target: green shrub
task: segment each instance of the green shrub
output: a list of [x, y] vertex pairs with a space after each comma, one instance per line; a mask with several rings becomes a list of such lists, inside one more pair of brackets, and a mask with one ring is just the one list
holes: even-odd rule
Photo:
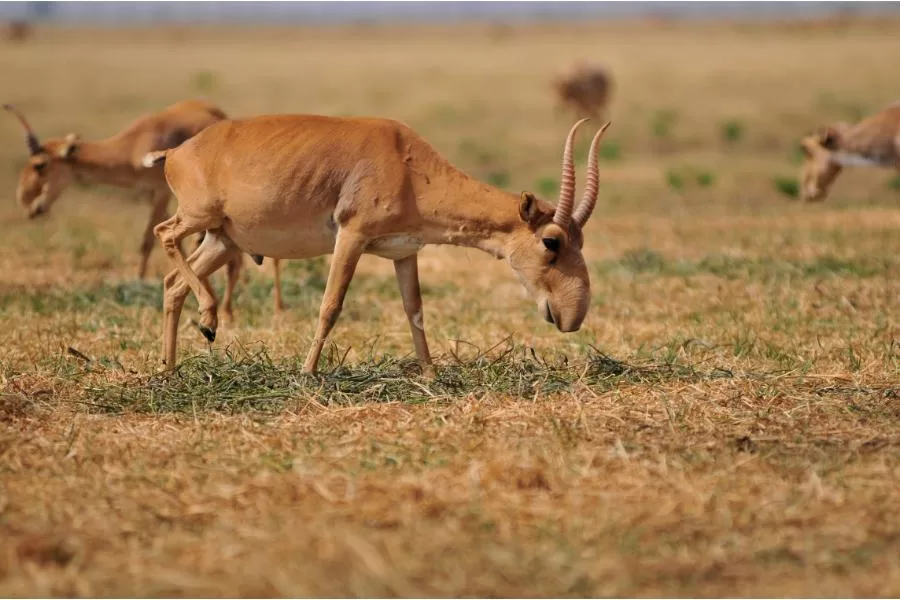
[[505, 170], [495, 170], [487, 173], [487, 182], [499, 188], [505, 188], [509, 185], [510, 181], [509, 173]]
[[708, 187], [712, 186], [715, 182], [715, 175], [712, 173], [704, 171], [701, 171], [696, 174], [696, 178], [697, 184], [703, 187]]
[[729, 144], [735, 144], [743, 138], [744, 132], [744, 127], [742, 123], [736, 120], [728, 120], [721, 125], [721, 134], [724, 141]]
[[543, 197], [550, 197], [556, 195], [559, 189], [559, 183], [554, 177], [541, 177], [536, 183], [535, 187], [538, 194]]
[[779, 176], [773, 179], [773, 183], [776, 189], [782, 194], [791, 198], [797, 198], [799, 195], [799, 184], [795, 178]]
[[209, 93], [215, 90], [218, 86], [218, 76], [212, 71], [197, 71], [193, 76], [192, 83], [192, 88], [196, 91], [204, 93]]
[[680, 172], [669, 170], [666, 174], [666, 180], [668, 185], [673, 189], [677, 191], [681, 191], [684, 187], [684, 178]]
[[674, 110], [668, 109], [655, 111], [651, 121], [651, 130], [654, 136], [661, 139], [670, 137], [677, 118], [677, 114]]

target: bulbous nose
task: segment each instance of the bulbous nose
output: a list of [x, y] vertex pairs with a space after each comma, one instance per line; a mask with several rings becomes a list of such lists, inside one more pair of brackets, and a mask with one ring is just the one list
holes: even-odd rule
[[34, 219], [41, 216], [45, 214], [47, 209], [42, 203], [29, 209], [28, 215], [28, 219]]
[[556, 326], [559, 331], [565, 333], [579, 331], [583, 318], [568, 318], [555, 312], [552, 305], [549, 301], [544, 301], [543, 306], [543, 316], [546, 321]]
[[820, 200], [824, 197], [824, 193], [822, 189], [813, 187], [807, 187], [802, 190], [801, 195], [801, 200], [805, 202], [815, 202]]

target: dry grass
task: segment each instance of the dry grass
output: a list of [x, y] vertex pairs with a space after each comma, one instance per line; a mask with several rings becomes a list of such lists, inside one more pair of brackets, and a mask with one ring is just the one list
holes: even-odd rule
[[[242, 595], [533, 596], [638, 595], [895, 596], [900, 594], [900, 397], [897, 317], [900, 265], [900, 214], [890, 172], [845, 172], [826, 204], [803, 207], [778, 191], [796, 171], [796, 139], [819, 123], [877, 109], [895, 99], [893, 62], [900, 40], [889, 23], [840, 22], [840, 27], [640, 23], [495, 29], [487, 28], [104, 31], [51, 30], [0, 54], [0, 81], [9, 101], [22, 105], [41, 134], [105, 135], [138, 115], [186, 96], [205, 94], [236, 115], [281, 111], [387, 115], [408, 121], [463, 168], [487, 180], [552, 196], [566, 119], [553, 116], [548, 83], [554, 71], [580, 55], [601, 58], [616, 77], [611, 145], [603, 165], [600, 207], [586, 234], [595, 300], [583, 330], [564, 337], [542, 322], [504, 265], [474, 251], [430, 247], [421, 254], [428, 332], [442, 369], [437, 381], [419, 380], [410, 360], [411, 345], [389, 263], [366, 257], [354, 282], [321, 379], [302, 378], [297, 367], [311, 337], [327, 261], [293, 262], [287, 268], [288, 315], [272, 320], [269, 274], [250, 265], [236, 305], [239, 322], [223, 331], [211, 355], [185, 312], [182, 337], [184, 364], [175, 375], [159, 375], [160, 283], [132, 281], [146, 209], [105, 188], [71, 190], [44, 222], [23, 223], [11, 198], [24, 151], [17, 128], [8, 121], [0, 154], [0, 182], [8, 194], [0, 219], [0, 595]], [[169, 268], [157, 254], [155, 277]]]

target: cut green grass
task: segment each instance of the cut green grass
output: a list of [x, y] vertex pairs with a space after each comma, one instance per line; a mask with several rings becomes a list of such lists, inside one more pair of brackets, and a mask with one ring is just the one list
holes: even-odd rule
[[214, 411], [279, 411], [295, 398], [312, 398], [324, 404], [355, 404], [377, 402], [403, 402], [410, 403], [457, 398], [470, 395], [503, 394], [522, 399], [573, 391], [585, 387], [596, 392], [606, 391], [621, 384], [721, 376], [724, 372], [702, 375], [688, 366], [674, 364], [630, 366], [593, 349], [576, 359], [565, 356], [541, 357], [529, 348], [509, 344], [503, 348], [468, 359], [448, 355], [436, 361], [437, 376], [431, 381], [417, 377], [418, 366], [414, 359], [374, 356], [352, 365], [344, 365], [344, 357], [332, 346], [321, 362], [320, 376], [302, 374], [302, 357], [273, 360], [264, 349], [251, 352], [233, 344], [220, 353], [195, 356], [182, 361], [174, 371], [130, 378], [124, 382], [90, 386], [85, 390], [95, 408], [107, 411], [169, 412]]

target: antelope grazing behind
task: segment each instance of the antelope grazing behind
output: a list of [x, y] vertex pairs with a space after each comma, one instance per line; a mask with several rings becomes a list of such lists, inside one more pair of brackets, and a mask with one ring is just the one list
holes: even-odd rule
[[15, 20], [6, 23], [4, 28], [3, 35], [4, 39], [7, 41], [19, 43], [29, 40], [33, 35], [33, 28], [29, 22], [20, 20]]
[[[70, 184], [76, 181], [111, 185], [135, 190], [151, 207], [150, 216], [144, 231], [140, 249], [141, 257], [137, 276], [143, 279], [146, 274], [149, 257], [155, 245], [153, 227], [168, 217], [168, 205], [171, 194], [161, 169], [145, 169], [140, 161], [148, 152], [174, 148], [209, 126], [226, 118], [225, 113], [212, 103], [196, 100], [187, 100], [172, 105], [159, 112], [141, 116], [118, 134], [100, 141], [85, 141], [72, 132], [63, 138], [39, 139], [23, 114], [11, 105], [3, 106], [17, 118], [24, 132], [29, 157], [19, 176], [16, 194], [18, 202], [30, 219], [46, 214]], [[238, 255], [229, 263], [228, 280], [223, 306], [224, 313], [230, 318], [232, 293], [241, 268], [242, 258]], [[276, 286], [276, 309], [281, 307], [280, 287]], [[276, 281], [279, 266], [276, 262]]]
[[595, 117], [604, 113], [608, 105], [612, 84], [611, 78], [606, 69], [599, 65], [581, 62], [558, 76], [553, 81], [552, 86], [556, 97], [558, 109], [571, 109], [580, 117]]
[[[175, 366], [178, 322], [187, 294], [192, 291], [199, 301], [201, 331], [212, 341], [217, 328], [216, 301], [207, 277], [242, 251], [256, 255], [300, 259], [333, 253], [315, 336], [303, 369], [314, 373], [326, 339], [340, 314], [345, 295], [361, 254], [372, 254], [392, 260], [418, 359], [427, 374], [432, 370], [424, 328], [416, 253], [428, 243], [475, 247], [507, 262], [536, 301], [541, 315], [563, 332], [577, 331], [586, 315], [590, 297], [589, 275], [582, 253], [582, 229], [595, 207], [598, 189], [597, 147], [605, 126], [594, 137], [589, 154], [586, 188], [581, 203], [574, 207], [575, 177], [571, 146], [580, 122], [571, 129], [565, 144], [559, 202], [555, 208], [526, 191], [518, 196], [487, 185], [459, 171], [408, 126], [386, 119], [283, 115], [228, 121], [214, 125], [176, 149], [149, 154], [144, 161], [148, 167], [164, 161], [166, 177], [179, 203], [175, 215], [156, 227], [155, 232], [177, 268], [165, 278], [164, 311], [164, 360], [170, 368]], [[187, 261], [178, 246], [183, 237], [206, 229], [208, 235]]]
[[844, 167], [855, 166], [886, 167], [900, 170], [900, 103], [896, 103], [856, 124], [838, 123], [823, 128], [818, 132], [804, 138], [801, 142], [804, 158], [801, 174], [801, 198], [806, 201], [820, 201], [825, 199], [833, 182]]

